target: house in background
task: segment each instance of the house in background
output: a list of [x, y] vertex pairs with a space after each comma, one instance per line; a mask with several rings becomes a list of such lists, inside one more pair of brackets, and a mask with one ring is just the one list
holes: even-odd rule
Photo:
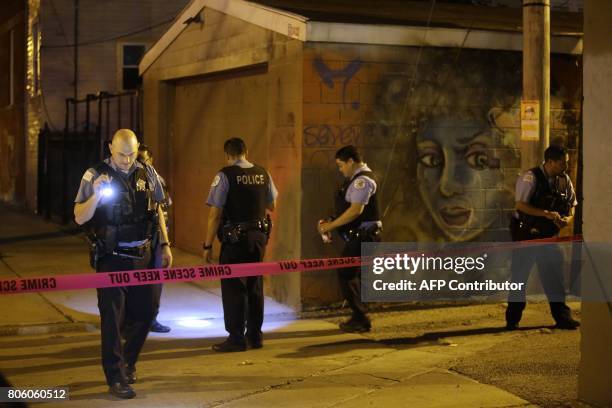
[[[67, 150], [62, 156], [50, 148], [48, 157], [42, 158], [39, 166], [39, 134], [45, 126], [51, 131], [63, 132], [66, 124], [66, 98], [84, 100], [88, 94], [97, 95], [102, 92], [112, 95], [139, 90], [138, 63], [146, 51], [168, 29], [188, 0], [160, 0], [4, 0], [0, 9], [0, 155], [0, 201], [22, 205], [33, 211], [37, 210], [39, 167], [46, 166], [63, 167], [62, 162], [73, 162], [80, 152]], [[111, 114], [103, 119], [106, 134], [112, 132], [120, 123], [124, 126], [137, 122], [137, 106], [130, 107], [129, 97], [118, 107], [118, 98], [109, 98], [103, 102]], [[86, 123], [85, 103], [80, 103], [75, 118], [72, 104], [70, 122], [73, 132], [81, 132], [88, 126], [98, 126], [98, 104], [92, 103], [89, 114], [91, 123]], [[71, 202], [72, 186], [64, 186], [65, 201]], [[69, 168], [70, 175], [64, 180], [72, 181], [76, 169]], [[65, 140], [66, 144], [75, 144], [73, 138]], [[131, 105], [138, 104], [135, 98]]]
[[[337, 236], [333, 245], [323, 245], [315, 227], [317, 220], [333, 214], [333, 195], [340, 178], [333, 158], [337, 148], [352, 143], [363, 149], [367, 163], [377, 172], [386, 241], [499, 241], [508, 239], [508, 217], [514, 206], [513, 187], [520, 165], [520, 97], [522, 89], [522, 9], [438, 2], [430, 21], [430, 1], [322, 1], [260, 0], [252, 3], [239, 0], [193, 0], [139, 64], [144, 83], [144, 126], [147, 143], [159, 152], [157, 166], [173, 188], [175, 245], [199, 254], [206, 218], [205, 197], [215, 172], [224, 165], [222, 149], [224, 139], [236, 136], [245, 138], [252, 160], [270, 169], [280, 193], [273, 234], [266, 259], [300, 259], [338, 256], [340, 244]], [[577, 158], [581, 88], [581, 13], [552, 11], [552, 101], [551, 140], [565, 142]], [[333, 271], [273, 276], [266, 280], [269, 294], [299, 310], [332, 303], [340, 299]]]
[[6, 1], [0, 9], [0, 201], [25, 203], [25, 151], [26, 147], [25, 138], [25, 77], [26, 57], [25, 48], [27, 33], [27, 15], [24, 1]]

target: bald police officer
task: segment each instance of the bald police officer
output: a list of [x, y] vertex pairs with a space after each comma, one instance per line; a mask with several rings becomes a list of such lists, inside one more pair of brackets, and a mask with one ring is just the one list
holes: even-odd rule
[[[575, 192], [571, 180], [566, 173], [569, 157], [566, 149], [562, 146], [552, 145], [545, 150], [545, 160], [543, 164], [527, 171], [518, 178], [516, 183], [515, 212], [511, 220], [510, 230], [513, 241], [519, 241], [555, 237], [563, 227], [570, 223], [574, 214], [574, 208], [577, 204]], [[512, 282], [527, 283], [532, 266], [537, 263], [541, 282], [550, 304], [550, 309], [556, 324], [555, 328], [572, 330], [578, 327], [579, 323], [571, 317], [571, 312], [565, 301], [565, 291], [562, 272], [564, 254], [556, 244], [546, 244], [521, 247], [512, 253]], [[510, 330], [517, 329], [526, 305], [524, 288], [523, 290], [509, 292], [508, 305], [506, 312], [506, 328]]]
[[[97, 272], [108, 272], [150, 268], [151, 254], [151, 242], [155, 234], [160, 234], [163, 264], [170, 267], [172, 260], [164, 218], [159, 204], [164, 201], [164, 193], [158, 176], [153, 167], [144, 165], [136, 161], [139, 143], [134, 133], [128, 129], [121, 129], [115, 133], [109, 146], [111, 154], [109, 158], [84, 173], [75, 201], [74, 213], [77, 224], [86, 226], [91, 244], [91, 263]], [[136, 382], [136, 363], [147, 336], [157, 305], [154, 287], [150, 285], [115, 287], [97, 289], [98, 301], [101, 322], [102, 364], [110, 394], [120, 398], [133, 398], [136, 394], [129, 384]], [[120, 329], [125, 326], [125, 344], [121, 343]]]
[[[376, 179], [371, 169], [362, 161], [360, 153], [355, 146], [349, 145], [338, 150], [334, 156], [339, 170], [346, 179], [336, 195], [336, 216], [332, 221], [320, 223], [318, 228], [321, 235], [336, 229], [346, 244], [341, 256], [348, 257], [360, 256], [362, 242], [379, 242], [382, 228], [378, 207]], [[340, 324], [340, 329], [347, 332], [368, 332], [371, 328], [371, 322], [367, 315], [366, 305], [361, 301], [361, 282], [360, 267], [338, 268], [338, 277], [341, 290], [352, 311], [352, 316], [348, 321]]]
[[[213, 239], [216, 233], [221, 242], [220, 264], [258, 262], [262, 261], [272, 224], [265, 212], [274, 210], [278, 193], [270, 175], [263, 167], [250, 163], [247, 159], [247, 147], [241, 138], [231, 138], [225, 142], [224, 147], [227, 165], [219, 171], [213, 180], [206, 203], [210, 207], [207, 228], [203, 250], [204, 261], [210, 264]], [[213, 350], [220, 352], [244, 351], [247, 347], [258, 348], [263, 346], [262, 331], [264, 304], [263, 279], [260, 275], [254, 277], [221, 279], [221, 287], [225, 326], [229, 335], [225, 341], [213, 346]]]

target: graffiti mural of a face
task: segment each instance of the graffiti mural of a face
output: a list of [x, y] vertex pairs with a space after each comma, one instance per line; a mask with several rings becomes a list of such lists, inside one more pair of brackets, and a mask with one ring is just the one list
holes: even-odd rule
[[[399, 64], [391, 66], [381, 74], [376, 102], [376, 118], [381, 127], [380, 136], [372, 144], [373, 150], [386, 151], [391, 159], [388, 168], [396, 170], [385, 173], [386, 185], [381, 183], [381, 196], [384, 200], [386, 239], [410, 241], [493, 241], [509, 239], [508, 221], [514, 210], [514, 186], [521, 167], [520, 148], [520, 97], [522, 86], [522, 57], [520, 53], [489, 50], [459, 50], [458, 55], [443, 49], [425, 49], [421, 55], [417, 71], [411, 58], [404, 68]], [[580, 127], [574, 110], [580, 98], [580, 74], [574, 57], [562, 58], [555, 58], [558, 69], [551, 72], [551, 89], [558, 111], [551, 127], [551, 143], [557, 140], [576, 146]], [[375, 168], [384, 167], [385, 161], [373, 162]]]
[[431, 120], [417, 135], [417, 176], [419, 191], [422, 200], [438, 228], [450, 239], [454, 241], [470, 240], [490, 226], [500, 217], [495, 211], [502, 196], [491, 188], [500, 183], [503, 176], [499, 168], [499, 160], [494, 157], [492, 153], [495, 143], [494, 130], [485, 123], [474, 120], [443, 117]]
[[[378, 111], [391, 132], [401, 129], [404, 138], [406, 171], [401, 184], [402, 191], [391, 199], [394, 213], [390, 215], [395, 223], [402, 223], [404, 230], [414, 232], [397, 234], [410, 238], [423, 240], [468, 241], [478, 239], [497, 239], [501, 230], [507, 227], [507, 218], [514, 205], [511, 178], [516, 177], [511, 170], [519, 167], [516, 144], [516, 126], [512, 112], [516, 111], [517, 94], [520, 90], [520, 55], [480, 51], [465, 51], [456, 63], [450, 64], [443, 51], [431, 50], [424, 54], [421, 63], [433, 69], [422, 69], [416, 78], [410, 74], [395, 73], [387, 75], [381, 83]], [[401, 205], [394, 204], [393, 200], [401, 201]]]

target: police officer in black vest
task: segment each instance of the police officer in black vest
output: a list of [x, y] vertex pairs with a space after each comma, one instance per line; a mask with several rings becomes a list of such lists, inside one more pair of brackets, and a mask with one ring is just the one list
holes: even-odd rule
[[[134, 133], [128, 129], [121, 129], [115, 133], [109, 147], [112, 156], [84, 173], [75, 202], [74, 213], [76, 222], [86, 227], [90, 244], [90, 258], [92, 266], [98, 272], [108, 272], [150, 268], [151, 254], [151, 243], [156, 234], [160, 234], [159, 240], [162, 247], [162, 259], [165, 266], [171, 266], [172, 260], [163, 214], [160, 205], [164, 200], [164, 193], [159, 179], [154, 169], [136, 161], [139, 145]], [[133, 398], [136, 394], [129, 384], [136, 382], [136, 363], [149, 331], [159, 300], [153, 285], [114, 287], [97, 289], [98, 301], [101, 322], [102, 354], [102, 364], [110, 394], [120, 398]], [[124, 326], [125, 342], [122, 346], [120, 331]]]
[[[210, 264], [213, 241], [216, 233], [221, 243], [220, 264], [259, 262], [263, 259], [271, 228], [271, 221], [265, 210], [274, 211], [278, 193], [270, 175], [263, 167], [251, 163], [246, 159], [247, 147], [241, 138], [231, 138], [224, 143], [224, 150], [228, 165], [220, 170], [213, 180], [207, 200], [209, 211], [207, 231], [203, 248], [204, 261]], [[229, 335], [225, 341], [213, 346], [213, 350], [220, 352], [244, 351], [247, 347], [258, 348], [263, 347], [262, 330], [264, 306], [263, 283], [262, 275], [253, 277], [222, 279], [221, 285], [225, 327]]]
[[[172, 201], [168, 193], [167, 185], [163, 177], [157, 175], [162, 186], [165, 197], [165, 200], [161, 205], [168, 232], [170, 229], [168, 214], [169, 207], [172, 205]], [[154, 156], [146, 144], [140, 144], [138, 150], [138, 155], [137, 160], [144, 165], [153, 166], [154, 164]], [[152, 267], [157, 268], [162, 267], [162, 262], [161, 257], [163, 248], [160, 247], [156, 239], [152, 244], [152, 251], [153, 259], [151, 263]], [[171, 331], [170, 327], [162, 324], [156, 319], [159, 312], [159, 307], [155, 314], [150, 330], [151, 332], [162, 333], [167, 333]], [[155, 285], [157, 291], [156, 296], [159, 298], [157, 304], [159, 305], [161, 298], [163, 284]]]
[[[335, 155], [336, 163], [340, 171], [346, 179], [336, 196], [336, 215], [333, 220], [319, 223], [318, 229], [321, 234], [337, 229], [345, 244], [342, 256], [347, 257], [360, 256], [362, 242], [379, 242], [382, 225], [379, 214], [377, 198], [377, 186], [376, 179], [371, 169], [362, 161], [361, 156], [355, 146], [349, 145], [338, 150]], [[352, 311], [352, 316], [348, 321], [340, 324], [340, 329], [347, 332], [368, 332], [371, 328], [371, 323], [366, 313], [366, 306], [361, 300], [361, 280], [360, 267], [338, 269], [339, 284], [343, 294]]]
[[[527, 171], [518, 178], [516, 185], [516, 211], [511, 219], [510, 229], [512, 240], [517, 241], [556, 237], [561, 229], [570, 223], [574, 214], [574, 208], [577, 204], [574, 188], [569, 177], [566, 173], [569, 158], [566, 148], [556, 145], [552, 145], [545, 150], [545, 160], [543, 164]], [[571, 318], [571, 312], [565, 301], [565, 291], [562, 272], [564, 256], [558, 245], [552, 244], [526, 246], [514, 250], [512, 256], [512, 281], [519, 283], [527, 283], [532, 266], [537, 263], [541, 283], [549, 301], [551, 313], [556, 323], [556, 328], [572, 330], [578, 328], [579, 322]], [[525, 289], [509, 292], [508, 306], [506, 312], [506, 329], [517, 330], [525, 305]]]

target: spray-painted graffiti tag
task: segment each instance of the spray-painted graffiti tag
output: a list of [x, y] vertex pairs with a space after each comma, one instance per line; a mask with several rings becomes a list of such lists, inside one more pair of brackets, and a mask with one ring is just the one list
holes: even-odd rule
[[304, 129], [304, 133], [303, 142], [305, 147], [330, 147], [341, 146], [350, 144], [359, 146], [362, 139], [363, 127], [356, 125], [350, 125], [346, 126], [321, 124], [321, 125], [306, 126]]
[[[355, 75], [361, 68], [362, 64], [362, 60], [356, 59], [348, 63], [344, 68], [335, 70], [328, 67], [326, 63], [319, 57], [318, 57], [313, 60], [313, 65], [320, 77], [328, 88], [333, 89], [334, 87], [334, 81], [337, 79], [342, 79], [342, 103], [346, 105], [346, 91], [347, 85]], [[360, 108], [360, 101], [352, 101], [350, 105], [355, 111]]]

